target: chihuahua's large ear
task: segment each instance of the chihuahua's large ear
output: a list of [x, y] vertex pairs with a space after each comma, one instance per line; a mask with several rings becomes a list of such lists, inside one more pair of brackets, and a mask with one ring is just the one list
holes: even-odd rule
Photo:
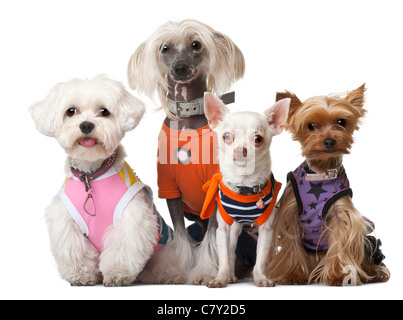
[[37, 130], [43, 134], [50, 137], [55, 137], [57, 132], [61, 127], [63, 123], [63, 118], [64, 114], [60, 114], [59, 105], [60, 107], [61, 99], [60, 93], [63, 83], [59, 83], [50, 91], [47, 97], [43, 100], [31, 106], [29, 110], [32, 117], [35, 123]]
[[126, 132], [133, 130], [139, 123], [143, 117], [145, 112], [145, 107], [144, 103], [137, 98], [132, 95], [122, 86], [121, 90], [121, 94], [119, 99], [117, 103], [119, 108], [119, 121], [121, 125], [123, 130]]
[[361, 109], [363, 108], [365, 101], [365, 97], [366, 85], [365, 83], [358, 88], [346, 94], [345, 100], [352, 104], [355, 107]]
[[204, 95], [204, 103], [205, 115], [209, 122], [209, 125], [212, 130], [216, 129], [220, 123], [224, 120], [225, 116], [230, 112], [229, 110], [223, 102], [217, 98], [212, 94], [208, 92], [207, 91]]
[[291, 100], [290, 98], [286, 98], [277, 102], [274, 106], [267, 110], [266, 110], [264, 114], [268, 122], [269, 126], [271, 130], [275, 135], [280, 134], [283, 130], [284, 126], [287, 121]]
[[303, 104], [295, 94], [291, 92], [286, 90], [285, 92], [277, 92], [276, 97], [276, 101], [279, 101], [283, 99], [287, 98], [291, 99], [290, 105], [288, 118], [290, 119], [294, 114], [297, 109]]

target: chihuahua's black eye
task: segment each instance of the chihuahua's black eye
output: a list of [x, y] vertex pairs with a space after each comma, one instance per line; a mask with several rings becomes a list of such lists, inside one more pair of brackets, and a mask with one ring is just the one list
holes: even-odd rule
[[309, 123], [308, 125], [308, 129], [311, 131], [315, 131], [315, 127], [313, 123]]
[[202, 44], [198, 41], [194, 41], [192, 44], [192, 49], [195, 51], [200, 51], [202, 48]]
[[100, 116], [103, 117], [109, 117], [110, 115], [110, 114], [109, 110], [104, 107], [101, 107], [99, 113]]
[[347, 123], [348, 122], [344, 119], [339, 119], [338, 121], [337, 119], [337, 124], [343, 127], [345, 127]]
[[165, 46], [162, 46], [161, 51], [162, 53], [166, 53], [170, 50], [169, 49], [168, 45], [163, 45]]
[[255, 146], [258, 147], [262, 145], [264, 141], [264, 138], [263, 137], [259, 135], [255, 135], [254, 138]]
[[232, 144], [232, 143], [234, 139], [232, 134], [230, 133], [224, 133], [223, 136], [223, 141], [227, 144]]
[[77, 112], [77, 109], [73, 107], [71, 108], [70, 108], [66, 111], [66, 115], [69, 117], [73, 117]]

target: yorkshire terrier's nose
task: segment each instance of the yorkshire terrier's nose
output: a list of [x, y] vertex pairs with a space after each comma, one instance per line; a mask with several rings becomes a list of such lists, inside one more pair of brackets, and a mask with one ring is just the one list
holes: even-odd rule
[[325, 148], [329, 150], [333, 149], [336, 144], [336, 140], [332, 139], [325, 139], [323, 143]]
[[80, 127], [81, 132], [85, 134], [89, 134], [94, 130], [95, 126], [93, 123], [86, 121], [82, 123], [81, 123], [79, 127]]

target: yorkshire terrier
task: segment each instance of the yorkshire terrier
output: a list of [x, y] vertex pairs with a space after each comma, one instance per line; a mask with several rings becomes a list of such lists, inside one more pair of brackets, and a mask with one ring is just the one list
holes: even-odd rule
[[277, 100], [291, 98], [289, 117], [285, 129], [291, 132], [293, 139], [301, 143], [302, 155], [307, 159], [294, 171], [289, 173], [287, 186], [279, 203], [279, 209], [274, 222], [274, 236], [271, 257], [267, 271], [270, 278], [281, 284], [296, 284], [323, 283], [330, 286], [351, 285], [374, 282], [387, 282], [390, 277], [390, 271], [381, 263], [384, 258], [379, 248], [381, 243], [373, 237], [367, 236], [374, 228], [372, 223], [360, 215], [352, 201], [352, 191], [342, 161], [344, 155], [349, 153], [354, 141], [353, 134], [359, 127], [361, 120], [367, 111], [364, 109], [365, 91], [365, 84], [343, 97], [335, 95], [313, 97], [302, 103], [292, 92], [277, 93]]

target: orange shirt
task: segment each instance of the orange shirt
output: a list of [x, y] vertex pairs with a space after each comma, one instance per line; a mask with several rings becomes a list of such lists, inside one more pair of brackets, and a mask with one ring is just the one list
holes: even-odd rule
[[217, 141], [217, 137], [214, 131], [208, 126], [195, 130], [187, 130], [181, 131], [170, 128], [164, 123], [159, 137], [158, 160], [157, 168], [158, 172], [158, 179], [159, 197], [165, 199], [173, 199], [181, 197], [183, 202], [185, 211], [197, 215], [201, 213], [206, 194], [203, 190], [203, 185], [211, 179], [213, 175], [220, 172], [218, 156]]

